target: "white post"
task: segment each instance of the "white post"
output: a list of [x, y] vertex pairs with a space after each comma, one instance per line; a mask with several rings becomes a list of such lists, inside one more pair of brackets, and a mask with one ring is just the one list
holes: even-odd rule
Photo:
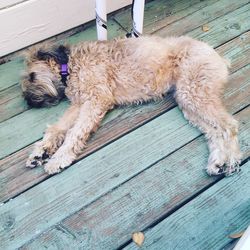
[[143, 29], [143, 24], [144, 12], [145, 0], [134, 0], [133, 13], [133, 26], [132, 35], [133, 37], [137, 37], [141, 35], [142, 35]]
[[106, 0], [96, 0], [96, 20], [97, 34], [98, 40], [107, 40], [107, 17], [106, 4]]

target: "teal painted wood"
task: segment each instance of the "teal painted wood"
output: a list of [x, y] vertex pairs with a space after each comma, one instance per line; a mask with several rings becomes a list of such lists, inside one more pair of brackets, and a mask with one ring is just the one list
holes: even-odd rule
[[[67, 101], [63, 101], [60, 105], [47, 109], [48, 108], [38, 109], [31, 109], [2, 123], [1, 124], [0, 136], [1, 140], [0, 149], [0, 158], [2, 158], [9, 154], [18, 150], [30, 144], [31, 143], [41, 139], [47, 125], [52, 123], [56, 121], [63, 113], [69, 105]], [[122, 116], [124, 120], [128, 116], [127, 111], [132, 108], [125, 109], [116, 109], [111, 112], [107, 114], [102, 122], [102, 127], [106, 124], [111, 122], [118, 117]], [[17, 142], [17, 137], [19, 139]]]
[[18, 83], [20, 78], [20, 74], [24, 68], [23, 65], [22, 59], [20, 58], [18, 58], [13, 61], [3, 64], [0, 65], [0, 91], [1, 91], [14, 85]]
[[[191, 1], [180, 0], [176, 1], [176, 0], [157, 0], [148, 2], [145, 6], [144, 12], [143, 33], [150, 33], [163, 27], [168, 25], [172, 22], [176, 21], [182, 18], [215, 2], [215, 0], [208, 0], [200, 2], [199, 0], [189, 0]], [[115, 20], [121, 24], [126, 30], [130, 32], [132, 27], [131, 8], [119, 13], [114, 16]]]
[[[46, 232], [24, 245], [23, 249], [29, 250], [42, 249], [93, 249], [97, 250], [116, 249], [130, 240], [133, 232], [144, 230], [146, 228], [166, 214], [169, 213], [189, 199], [220, 179], [216, 177], [208, 177], [202, 169], [206, 166], [208, 153], [204, 137], [199, 137], [164, 159], [144, 171], [120, 186], [63, 221]], [[241, 111], [236, 117], [240, 122], [240, 142], [245, 158], [250, 156], [250, 118], [250, 108]], [[243, 167], [243, 175], [245, 170]]]
[[230, 77], [230, 81], [227, 83], [226, 87], [226, 91], [224, 99], [224, 103], [227, 108], [229, 111], [233, 110], [233, 112], [237, 110], [239, 110], [243, 107], [249, 105], [250, 101], [250, 82], [245, 78], [249, 78], [250, 72], [250, 64], [247, 65], [247, 66], [238, 71]]
[[[97, 40], [97, 36], [96, 27], [95, 25], [90, 27], [83, 32], [80, 32], [72, 36], [65, 40], [69, 43], [72, 44], [74, 44], [84, 41]], [[119, 25], [116, 22], [112, 20], [108, 20], [108, 39], [113, 39], [113, 38], [122, 36], [123, 37], [126, 35], [126, 31]]]
[[[250, 222], [250, 161], [244, 164], [244, 171], [229, 178], [225, 178], [201, 194], [193, 200], [185, 205], [173, 214], [168, 217], [157, 225], [145, 232], [145, 241], [141, 249], [182, 249], [203, 250], [220, 249], [227, 243], [231, 241], [228, 237], [231, 234], [246, 229]], [[125, 249], [138, 249], [133, 242]]]
[[[88, 146], [79, 157], [80, 159], [89, 154], [92, 153], [132, 130], [137, 128], [168, 110], [176, 105], [167, 98], [159, 102], [152, 103], [131, 107], [118, 108], [107, 114], [104, 119], [100, 127], [94, 135], [90, 139], [88, 142]], [[28, 157], [34, 145], [31, 145], [1, 160], [0, 161], [0, 202], [4, 202], [45, 179], [47, 176], [41, 168], [31, 171], [24, 167]]]
[[[1, 140], [0, 149], [0, 159], [40, 139], [47, 125], [52, 123], [60, 117], [68, 106], [68, 103], [65, 101], [58, 105], [58, 106], [47, 109], [31, 109], [0, 124], [0, 136]], [[169, 97], [167, 102], [162, 101], [155, 104], [147, 104], [142, 106], [118, 108], [113, 110], [106, 115], [101, 125], [100, 130], [105, 127], [107, 134], [107, 129], [111, 129], [114, 127], [118, 120], [122, 123], [127, 123], [128, 120], [133, 123], [131, 128], [135, 128], [144, 123], [144, 120], [149, 120], [153, 117], [162, 113], [175, 105], [173, 101], [169, 101]], [[121, 133], [125, 128], [125, 132], [127, 132], [129, 126], [123, 124], [124, 128], [121, 127]], [[122, 135], [115, 129], [116, 137]], [[0, 161], [1, 168], [7, 163]], [[98, 146], [102, 146], [108, 142], [105, 142]], [[147, 113], [152, 115], [152, 117], [148, 117]], [[104, 126], [109, 123], [109, 128]], [[103, 132], [101, 137], [105, 137], [104, 132]], [[16, 138], [20, 139], [16, 144]], [[94, 144], [92, 148], [95, 148]], [[137, 119], [132, 119], [136, 117]], [[89, 148], [85, 150], [90, 150]]]
[[[215, 47], [218, 45], [216, 44], [221, 44], [227, 41], [229, 37], [234, 37], [238, 36], [239, 32], [242, 33], [249, 30], [250, 7], [250, 3], [249, 3], [244, 6], [228, 14], [221, 17], [220, 21], [218, 26], [218, 21], [214, 20], [206, 24], [209, 26], [209, 30], [206, 32], [200, 33], [202, 32], [197, 32], [197, 30], [193, 30], [187, 34], [198, 39], [206, 42]], [[220, 34], [224, 34], [223, 36]]]
[[[176, 36], [183, 34], [187, 34], [196, 38], [195, 33], [193, 35], [192, 30], [199, 28], [198, 30], [199, 35], [203, 25], [212, 22], [216, 22], [217, 26], [213, 29], [219, 28], [220, 26], [225, 24], [225, 19], [227, 19], [226, 28], [229, 27], [235, 23], [242, 22], [240, 29], [235, 29], [235, 32], [242, 30], [246, 31], [249, 29], [245, 26], [248, 26], [246, 21], [249, 16], [249, 6], [244, 4], [248, 4], [248, 0], [236, 1], [230, 2], [226, 0], [222, 0], [214, 3], [181, 19], [176, 22], [172, 23], [171, 26], [167, 26], [153, 33], [164, 37], [173, 35]], [[215, 42], [211, 41], [210, 45], [217, 46], [220, 44], [215, 38]], [[224, 30], [224, 34], [226, 34], [226, 30], [224, 26], [223, 26]], [[229, 31], [228, 34], [233, 34], [233, 31]], [[204, 33], [206, 36], [206, 32], [201, 32]]]
[[0, 159], [20, 149], [41, 138], [44, 131], [48, 123], [53, 121], [55, 122], [62, 114], [65, 109], [68, 105], [68, 103], [64, 102], [59, 106], [56, 106], [49, 109], [40, 109], [38, 113], [36, 109], [30, 110], [1, 123], [0, 138], [1, 138], [0, 149]]
[[[14, 85], [18, 83], [20, 79], [21, 72], [25, 69], [22, 58], [19, 57], [8, 63], [2, 64], [0, 66], [0, 91], [1, 91]], [[83, 31], [73, 35], [65, 39], [64, 39], [57, 41], [62, 43], [66, 42], [73, 44], [80, 41], [95, 40], [96, 40], [96, 31], [95, 26], [92, 26]], [[109, 34], [109, 38], [113, 38], [117, 36], [121, 36], [125, 34], [124, 30], [115, 22], [112, 20], [108, 20]]]
[[27, 104], [22, 95], [21, 87], [19, 85], [16, 85], [12, 86], [7, 89], [0, 92], [0, 123], [16, 115], [25, 111], [29, 108]]
[[216, 50], [220, 55], [229, 60], [230, 60], [231, 64], [230, 73], [240, 69], [241, 68], [250, 63], [250, 31], [244, 33], [230, 41], [217, 48]]
[[73, 213], [137, 174], [167, 155], [185, 144], [200, 134], [196, 129], [192, 128], [182, 116], [179, 109], [175, 108], [118, 140], [84, 159], [60, 174], [52, 177], [29, 190], [10, 201], [0, 206], [0, 237], [2, 245], [4, 249], [11, 249], [19, 247], [36, 235]]

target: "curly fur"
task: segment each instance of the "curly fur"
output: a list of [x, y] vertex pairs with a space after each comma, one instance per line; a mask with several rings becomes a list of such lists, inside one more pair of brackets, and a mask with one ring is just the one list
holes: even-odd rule
[[[186, 37], [173, 38], [141, 37], [142, 38], [118, 39], [110, 41], [85, 42], [71, 47], [55, 46], [51, 48], [40, 49], [31, 52], [27, 59], [27, 71], [23, 78], [22, 87], [26, 99], [33, 106], [45, 106], [57, 104], [65, 95], [70, 100], [71, 105], [64, 115], [56, 124], [49, 127], [42, 141], [37, 144], [27, 163], [27, 167], [34, 167], [45, 163], [45, 171], [51, 174], [57, 173], [71, 164], [82, 151], [91, 132], [97, 128], [108, 110], [112, 109], [116, 105], [138, 103], [161, 98], [173, 87], [175, 88], [175, 98], [186, 119], [203, 132], [208, 140], [210, 154], [207, 167], [208, 174], [215, 175], [223, 173], [230, 174], [237, 169], [241, 158], [237, 137], [238, 129], [238, 123], [224, 108], [221, 98], [228, 75], [226, 62], [210, 47], [205, 43]], [[68, 59], [69, 74], [66, 87], [61, 81], [60, 72], [60, 63], [67, 53]]]

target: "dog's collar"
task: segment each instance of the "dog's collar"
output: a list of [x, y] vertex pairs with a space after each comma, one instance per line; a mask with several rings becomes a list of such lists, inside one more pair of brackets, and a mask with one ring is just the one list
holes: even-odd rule
[[60, 70], [61, 80], [63, 84], [64, 82], [64, 85], [66, 85], [67, 77], [69, 74], [68, 69], [68, 65], [66, 64], [61, 64], [60, 66]]

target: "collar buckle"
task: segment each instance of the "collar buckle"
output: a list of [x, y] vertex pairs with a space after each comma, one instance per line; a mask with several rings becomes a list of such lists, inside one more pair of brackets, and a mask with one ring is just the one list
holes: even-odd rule
[[61, 66], [60, 73], [62, 82], [66, 85], [67, 77], [69, 74], [68, 69], [68, 65], [66, 64], [61, 64]]

